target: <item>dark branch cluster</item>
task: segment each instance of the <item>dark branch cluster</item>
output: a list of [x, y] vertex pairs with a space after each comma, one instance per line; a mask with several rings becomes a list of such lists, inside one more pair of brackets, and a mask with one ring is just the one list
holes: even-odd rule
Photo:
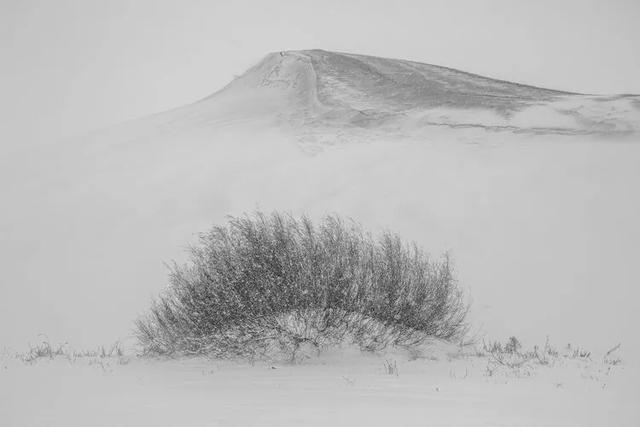
[[347, 342], [373, 352], [389, 345], [414, 346], [430, 338], [452, 340], [464, 333], [467, 308], [454, 279], [448, 257], [433, 262], [417, 246], [404, 244], [398, 236], [387, 232], [375, 240], [357, 225], [328, 215], [317, 226], [305, 217], [299, 219], [278, 213], [268, 215], [257, 213], [251, 216], [230, 218], [227, 226], [218, 226], [201, 236], [199, 245], [191, 247], [189, 264], [172, 267], [169, 287], [152, 305], [150, 312], [137, 321], [136, 332], [144, 351], [150, 354], [207, 354], [221, 357], [238, 356], [258, 357], [278, 350], [294, 359], [298, 350], [305, 346], [319, 350], [325, 347]]

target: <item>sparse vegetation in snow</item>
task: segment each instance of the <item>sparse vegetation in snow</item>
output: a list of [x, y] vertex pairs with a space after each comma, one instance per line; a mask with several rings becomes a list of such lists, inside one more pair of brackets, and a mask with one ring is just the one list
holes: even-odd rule
[[503, 343], [496, 341], [483, 342], [482, 347], [476, 350], [474, 356], [486, 359], [487, 363], [485, 375], [490, 377], [499, 372], [511, 376], [530, 376], [540, 367], [552, 367], [561, 366], [568, 362], [577, 363], [587, 370], [595, 367], [609, 374], [612, 366], [620, 365], [623, 361], [618, 357], [610, 357], [613, 353], [619, 350], [620, 345], [615, 346], [600, 359], [582, 347], [573, 345], [569, 343], [562, 348], [558, 348], [552, 345], [548, 338], [543, 346], [535, 345], [530, 349], [524, 349], [522, 344], [518, 338], [511, 336]]

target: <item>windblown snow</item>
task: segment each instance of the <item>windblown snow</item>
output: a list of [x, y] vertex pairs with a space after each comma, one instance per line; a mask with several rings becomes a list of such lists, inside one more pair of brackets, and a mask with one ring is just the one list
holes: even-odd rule
[[[588, 95], [568, 93], [495, 80], [447, 68], [408, 61], [315, 50], [272, 53], [220, 91], [193, 104], [49, 147], [17, 152], [0, 159], [0, 254], [3, 270], [0, 282], [0, 344], [19, 350], [43, 338], [84, 348], [130, 338], [133, 320], [167, 284], [165, 262], [182, 261], [187, 244], [229, 214], [275, 209], [316, 218], [330, 212], [354, 218], [371, 230], [391, 229], [436, 255], [449, 250], [460, 282], [472, 302], [471, 322], [483, 334], [500, 339], [514, 334], [530, 345], [543, 342], [548, 334], [555, 343], [573, 342], [600, 353], [622, 341], [628, 361], [640, 352], [636, 334], [639, 273], [636, 264], [640, 248], [640, 167], [640, 96], [631, 95]], [[362, 389], [362, 401], [387, 402], [380, 393], [409, 407], [420, 384], [403, 401], [401, 388], [375, 380], [376, 394]], [[8, 395], [7, 386], [27, 395], [18, 375], [0, 376], [0, 396]], [[629, 426], [637, 415], [630, 406], [624, 406]], [[186, 388], [205, 394], [210, 384]], [[126, 387], [130, 379], [115, 380], [114, 387]], [[575, 407], [566, 407], [565, 417], [568, 425]], [[485, 419], [498, 424], [499, 417], [493, 411]], [[26, 375], [37, 384], [39, 370]], [[498, 398], [479, 395], [471, 388], [473, 399]], [[598, 395], [590, 394], [586, 402], [598, 403]], [[597, 420], [606, 418], [607, 408], [601, 408]]]

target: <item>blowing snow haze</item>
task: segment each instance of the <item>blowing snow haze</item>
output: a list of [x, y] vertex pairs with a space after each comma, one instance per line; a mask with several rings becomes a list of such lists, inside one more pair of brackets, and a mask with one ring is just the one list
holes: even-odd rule
[[53, 147], [38, 148], [0, 160], [2, 195], [0, 254], [4, 270], [0, 292], [0, 343], [18, 347], [44, 333], [53, 341], [68, 341], [82, 347], [129, 337], [133, 321], [167, 282], [164, 261], [182, 260], [185, 245], [228, 214], [239, 215], [257, 208], [318, 216], [333, 212], [352, 217], [370, 229], [391, 228], [436, 255], [451, 250], [460, 281], [473, 300], [471, 321], [493, 336], [515, 334], [538, 341], [548, 334], [602, 348], [630, 338], [639, 319], [634, 306], [640, 274], [632, 267], [640, 250], [640, 205], [634, 186], [640, 181], [638, 137], [640, 130], [640, 97], [635, 95], [594, 96], [562, 92], [491, 79], [443, 67], [407, 61], [317, 50], [274, 52], [218, 92], [193, 104], [117, 126]]

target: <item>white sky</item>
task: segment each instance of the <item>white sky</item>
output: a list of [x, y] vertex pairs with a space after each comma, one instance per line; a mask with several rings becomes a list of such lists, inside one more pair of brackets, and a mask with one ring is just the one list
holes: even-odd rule
[[453, 67], [494, 77], [559, 89], [596, 93], [640, 93], [640, 0], [540, 0], [532, 1], [504, 0], [487, 1], [477, 0], [312, 1], [300, 0], [258, 1], [240, 0], [229, 1], [69, 0], [0, 0], [0, 152], [27, 146], [178, 106], [201, 98], [218, 89], [270, 51], [317, 48], [415, 60]]

